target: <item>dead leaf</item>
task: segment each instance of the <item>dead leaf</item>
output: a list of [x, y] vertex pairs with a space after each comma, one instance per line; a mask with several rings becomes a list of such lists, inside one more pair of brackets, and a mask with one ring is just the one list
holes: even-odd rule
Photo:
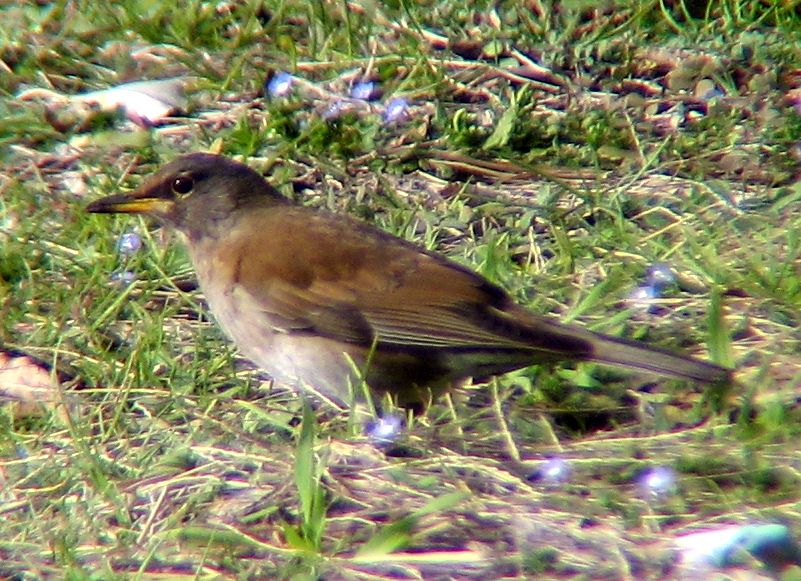
[[17, 417], [40, 416], [55, 408], [61, 399], [58, 382], [54, 374], [42, 363], [29, 356], [0, 351], [0, 399], [11, 400], [13, 408], [13, 415]]
[[108, 113], [121, 111], [133, 122], [143, 127], [150, 127], [158, 124], [166, 118], [183, 110], [185, 106], [184, 89], [185, 80], [181, 78], [166, 79], [131, 82], [106, 89], [94, 91], [78, 95], [69, 96], [45, 89], [33, 89], [22, 92], [16, 97], [21, 100], [44, 100], [47, 104], [46, 112], [48, 121], [61, 131], [71, 128], [86, 130], [91, 126], [91, 121], [97, 113]]

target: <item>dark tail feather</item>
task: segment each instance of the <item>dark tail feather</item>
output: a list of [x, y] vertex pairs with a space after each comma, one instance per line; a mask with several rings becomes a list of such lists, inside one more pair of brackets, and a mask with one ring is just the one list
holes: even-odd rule
[[662, 375], [685, 379], [690, 379], [711, 384], [731, 381], [731, 370], [706, 361], [699, 360], [691, 357], [673, 353], [639, 343], [602, 335], [595, 335], [590, 341], [592, 348], [592, 354], [587, 358], [601, 363], [638, 369]]

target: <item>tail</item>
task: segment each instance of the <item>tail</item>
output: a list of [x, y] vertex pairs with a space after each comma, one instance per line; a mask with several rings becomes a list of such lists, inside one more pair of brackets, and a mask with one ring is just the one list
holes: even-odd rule
[[533, 347], [543, 356], [547, 353], [549, 359], [556, 360], [563, 359], [586, 360], [621, 367], [631, 368], [666, 376], [697, 381], [709, 384], [728, 383], [732, 382], [732, 370], [688, 356], [675, 353], [639, 342], [592, 332], [583, 328], [537, 317], [532, 317], [530, 313], [520, 310], [513, 313], [523, 324], [527, 335], [526, 339], [529, 345]]
[[674, 353], [628, 340], [593, 333], [589, 341], [591, 345], [591, 352], [587, 359], [610, 365], [628, 367], [650, 372], [665, 376], [694, 380], [705, 383], [713, 384], [730, 382], [732, 378], [732, 371], [713, 363]]

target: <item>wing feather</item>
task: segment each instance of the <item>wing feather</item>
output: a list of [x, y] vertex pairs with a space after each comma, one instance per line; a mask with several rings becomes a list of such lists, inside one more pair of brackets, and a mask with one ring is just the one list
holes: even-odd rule
[[[257, 236], [239, 237], [248, 260], [241, 265], [237, 277], [239, 295], [249, 295], [279, 330], [286, 332], [312, 332], [344, 341], [369, 345], [377, 336], [381, 345], [400, 347], [525, 347], [520, 341], [482, 323], [488, 307], [508, 300], [504, 292], [469, 270], [409, 244], [401, 244], [389, 235], [348, 218], [297, 207], [282, 214], [280, 224], [261, 229], [271, 232], [269, 241]], [[270, 251], [282, 245], [295, 249], [293, 253]], [[296, 236], [304, 235], [310, 243], [299, 245]], [[350, 228], [341, 228], [344, 220]]]

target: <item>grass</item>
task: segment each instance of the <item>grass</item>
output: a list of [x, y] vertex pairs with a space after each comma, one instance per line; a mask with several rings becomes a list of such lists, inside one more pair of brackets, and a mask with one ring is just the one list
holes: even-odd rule
[[[799, 275], [798, 100], [801, 18], [795, 4], [733, 0], [707, 4], [658, 1], [595, 3], [407, 3], [196, 2], [181, 9], [127, 0], [110, 9], [94, 3], [7, 4], [0, 29], [0, 140], [5, 168], [0, 177], [0, 349], [30, 356], [58, 381], [31, 411], [30, 394], [0, 384], [0, 521], [0, 577], [16, 579], [232, 578], [341, 579], [415, 578], [664, 579], [700, 574], [676, 561], [677, 535], [727, 524], [777, 522], [801, 531], [799, 459]], [[699, 387], [589, 365], [529, 368], [459, 391], [411, 419], [400, 442], [380, 447], [362, 434], [357, 420], [320, 402], [307, 403], [242, 360], [207, 315], [184, 250], [158, 227], [135, 218], [88, 215], [82, 210], [89, 201], [138, 183], [143, 175], [179, 153], [211, 148], [249, 160], [286, 194], [310, 205], [352, 214], [473, 267], [534, 309], [602, 331], [705, 356], [737, 367], [738, 386], [724, 399]], [[136, 79], [189, 77], [189, 114], [161, 128], [141, 129], [113, 114], [82, 122], [19, 94], [34, 87], [72, 94]], [[366, 72], [381, 88], [383, 99], [325, 119], [332, 100]], [[654, 263], [668, 263], [677, 278], [648, 309], [626, 301]], [[801, 578], [799, 563], [782, 570], [748, 559], [713, 573], [720, 578]], [[290, 71], [301, 83], [284, 99], [263, 96], [262, 83], [275, 71]], [[678, 481], [662, 495], [642, 491], [641, 476], [655, 467], [670, 467]], [[410, 100], [406, 119], [384, 123], [379, 105], [398, 95]], [[571, 466], [567, 482], [536, 477], [554, 455]], [[128, 231], [142, 236], [143, 250], [123, 256], [117, 242]]]

